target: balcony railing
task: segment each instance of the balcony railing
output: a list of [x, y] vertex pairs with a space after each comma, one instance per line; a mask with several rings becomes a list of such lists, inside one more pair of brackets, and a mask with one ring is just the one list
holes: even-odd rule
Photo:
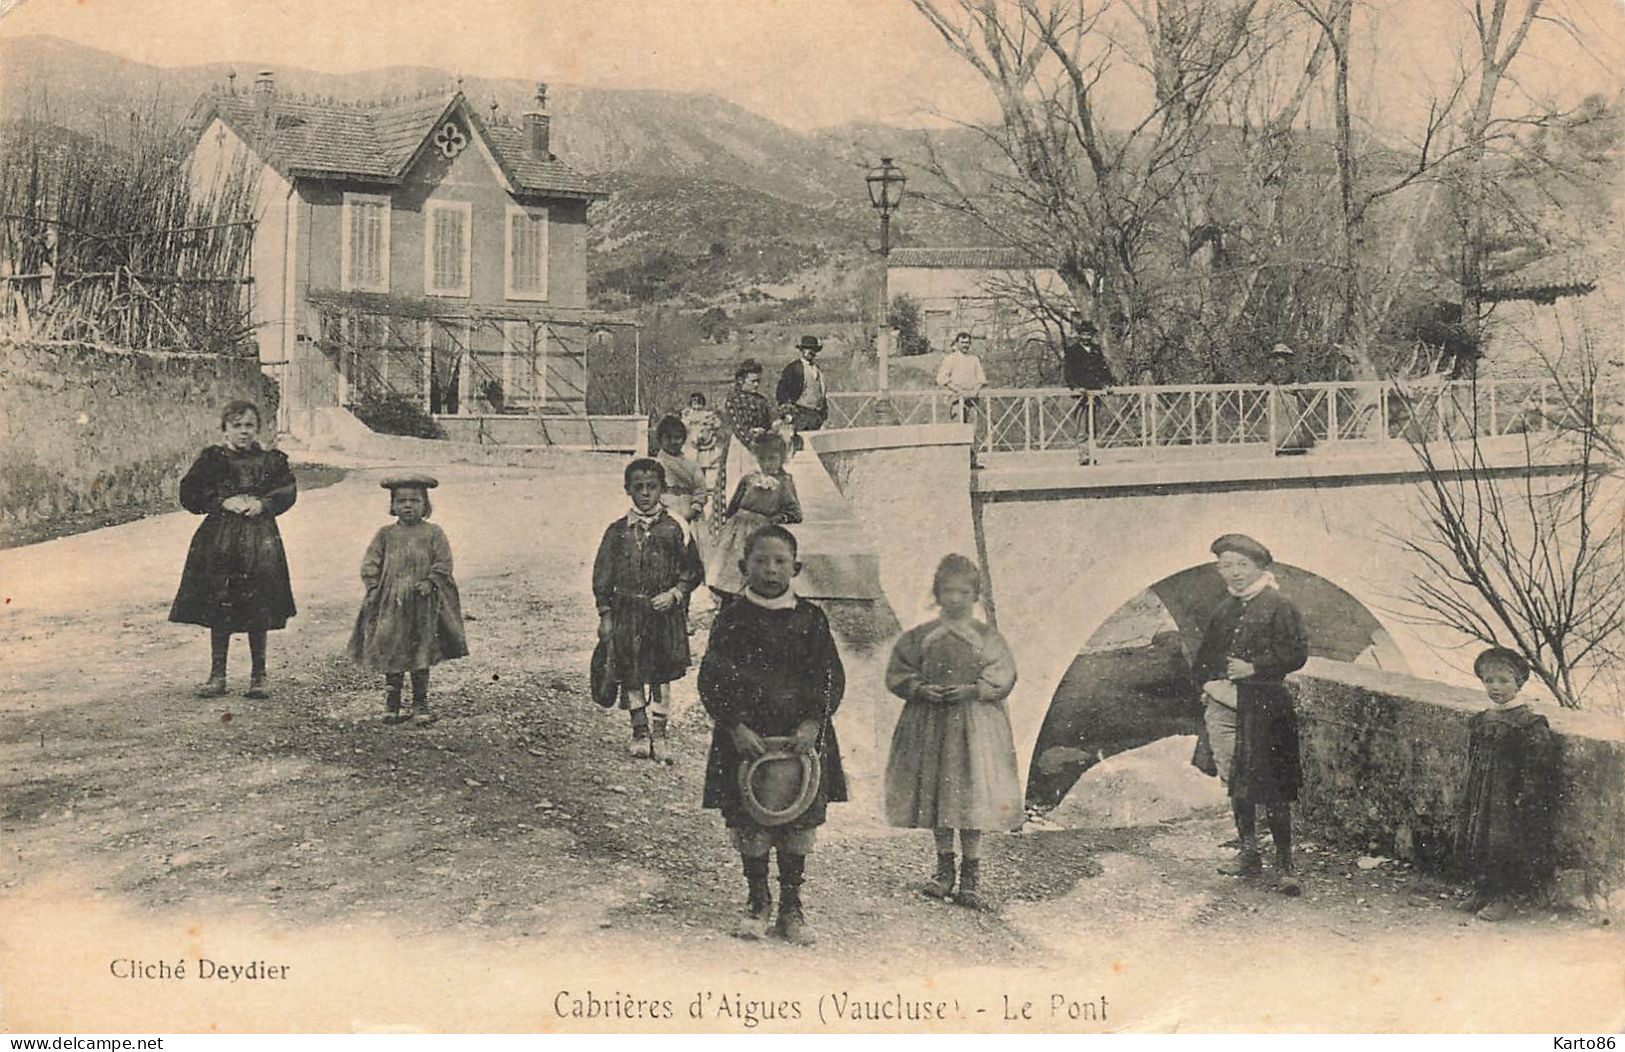
[[[1072, 451], [1091, 461], [1160, 459], [1186, 455], [1368, 449], [1377, 444], [1406, 441], [1498, 436], [1576, 428], [1589, 419], [1616, 423], [1625, 417], [1625, 380], [1593, 385], [1591, 407], [1574, 406], [1572, 391], [1551, 380], [1494, 379], [1397, 385], [1379, 381], [1316, 383], [1277, 386], [1225, 385], [1127, 387], [1084, 393], [1061, 388], [983, 389], [975, 413], [977, 448], [985, 453]], [[953, 398], [941, 389], [893, 390], [884, 401], [878, 391], [831, 393], [828, 428], [949, 422], [955, 418]]]

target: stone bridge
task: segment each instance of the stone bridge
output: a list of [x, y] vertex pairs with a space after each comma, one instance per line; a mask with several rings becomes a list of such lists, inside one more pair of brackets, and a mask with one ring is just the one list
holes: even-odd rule
[[[985, 611], [1014, 649], [1021, 677], [1010, 702], [1023, 783], [1051, 706], [1089, 639], [1119, 611], [1149, 589], [1161, 602], [1188, 646], [1191, 635], [1221, 593], [1207, 546], [1225, 532], [1248, 532], [1271, 547], [1283, 585], [1305, 611], [1316, 656], [1447, 681], [1472, 682], [1460, 643], [1411, 624], [1395, 614], [1418, 567], [1397, 539], [1417, 529], [1422, 477], [1415, 452], [1403, 442], [1371, 444], [1332, 455], [1263, 456], [1080, 464], [1075, 453], [988, 454], [970, 425], [940, 423], [836, 429], [812, 435], [812, 447], [859, 524], [876, 561], [880, 590], [904, 627], [931, 616], [929, 584], [936, 562], [949, 551], [973, 554], [986, 569]], [[1557, 481], [1574, 470], [1560, 450], [1531, 461], [1521, 436], [1485, 440], [1488, 470], [1501, 485], [1534, 477]], [[1117, 727], [1120, 733], [1089, 741], [1107, 755], [1176, 731]], [[981, 469], [972, 469], [972, 443], [983, 448]], [[1156, 712], [1127, 717], [1156, 722]]]

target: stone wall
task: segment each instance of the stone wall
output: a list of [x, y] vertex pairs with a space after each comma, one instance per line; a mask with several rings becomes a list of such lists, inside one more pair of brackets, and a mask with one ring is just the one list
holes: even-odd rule
[[0, 528], [39, 524], [87, 513], [163, 503], [178, 504], [178, 480], [202, 448], [220, 440], [219, 411], [229, 401], [240, 398], [260, 404], [266, 424], [274, 423], [278, 392], [253, 359], [124, 351], [74, 344], [0, 342]]
[[[1437, 866], [1448, 857], [1458, 802], [1465, 783], [1470, 716], [1487, 704], [1481, 693], [1367, 667], [1315, 660], [1290, 680], [1297, 698], [1305, 784], [1300, 799], [1302, 821], [1320, 837], [1336, 842]], [[1625, 876], [1625, 731], [1619, 719], [1598, 713], [1543, 708], [1562, 745], [1561, 795], [1557, 825], [1558, 867], [1582, 872], [1593, 887], [1616, 888]]]
[[451, 441], [527, 446], [554, 446], [573, 449], [591, 449], [642, 454], [646, 451], [648, 422], [645, 417], [633, 415], [607, 416], [519, 414], [513, 415], [438, 415], [434, 418]]
[[937, 564], [946, 554], [955, 553], [978, 559], [970, 505], [970, 447], [972, 427], [962, 424], [917, 425], [836, 430], [808, 433], [809, 443], [855, 516], [877, 558], [881, 589], [902, 627], [909, 627], [932, 616], [931, 582]]

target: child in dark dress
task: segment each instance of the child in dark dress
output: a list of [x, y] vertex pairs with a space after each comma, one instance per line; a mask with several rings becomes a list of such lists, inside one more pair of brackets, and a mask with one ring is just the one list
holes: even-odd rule
[[620, 686], [622, 707], [629, 710], [632, 736], [628, 751], [632, 756], [673, 762], [666, 731], [670, 707], [669, 683], [685, 676], [690, 662], [687, 624], [688, 598], [703, 580], [703, 566], [692, 535], [662, 505], [666, 473], [657, 461], [641, 457], [630, 462], [623, 472], [624, 489], [633, 503], [629, 512], [609, 525], [600, 544], [593, 568], [593, 592], [599, 616], [599, 637], [610, 645], [610, 669]]
[[1456, 830], [1455, 859], [1460, 870], [1474, 882], [1474, 893], [1464, 907], [1486, 921], [1500, 921], [1510, 914], [1512, 896], [1533, 890], [1551, 876], [1553, 866], [1552, 837], [1557, 796], [1558, 745], [1546, 719], [1516, 699], [1529, 674], [1529, 665], [1519, 652], [1496, 646], [1481, 653], [1473, 664], [1492, 705], [1471, 717], [1468, 773]]
[[262, 448], [255, 439], [262, 423], [257, 405], [235, 400], [221, 410], [222, 444], [204, 449], [180, 482], [180, 501], [187, 510], [206, 517], [192, 539], [169, 621], [204, 626], [211, 630], [211, 664], [208, 679], [195, 691], [200, 698], [224, 696], [230, 635], [247, 633], [251, 652], [251, 677], [247, 697], [267, 698], [266, 649], [268, 630], [283, 628], [295, 611], [286, 557], [275, 518], [296, 503], [297, 485], [285, 454]]
[[[776, 849], [781, 897], [776, 932], [795, 945], [811, 943], [800, 896], [807, 856], [813, 849], [817, 827], [825, 821], [827, 803], [847, 800], [847, 787], [831, 718], [842, 700], [846, 676], [825, 616], [817, 606], [796, 596], [791, 585], [800, 568], [795, 537], [780, 525], [760, 528], [746, 543], [743, 570], [746, 582], [743, 596], [719, 612], [699, 674], [699, 698], [715, 722], [706, 775], [703, 807], [720, 810], [741, 858], [748, 886], [747, 906], [737, 934], [752, 939], [763, 935], [772, 906], [768, 877], [768, 855]], [[741, 762], [764, 754], [766, 737], [794, 737], [794, 750], [819, 756], [821, 777], [807, 810], [785, 823], [768, 827], [759, 824], [744, 804], [738, 778]]]
[[404, 675], [410, 674], [413, 700], [411, 718], [420, 725], [433, 722], [427, 699], [430, 666], [468, 655], [459, 591], [453, 574], [452, 550], [442, 528], [427, 521], [433, 510], [428, 491], [439, 484], [433, 477], [415, 474], [388, 478], [380, 484], [391, 492], [390, 510], [398, 522], [380, 528], [367, 549], [360, 572], [367, 591], [347, 649], [351, 658], [365, 667], [386, 673], [386, 723], [400, 723]]

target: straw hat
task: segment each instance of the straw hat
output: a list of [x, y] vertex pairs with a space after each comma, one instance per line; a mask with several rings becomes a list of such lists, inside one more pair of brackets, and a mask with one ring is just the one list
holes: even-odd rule
[[821, 761], [817, 754], [792, 751], [794, 739], [790, 737], [765, 737], [766, 750], [762, 755], [742, 762], [737, 770], [742, 807], [757, 825], [770, 828], [785, 825], [797, 819], [811, 807], [821, 783]]
[[438, 487], [438, 480], [431, 475], [420, 473], [404, 473], [387, 476], [380, 483], [380, 487], [392, 490], [406, 488], [427, 490]]

